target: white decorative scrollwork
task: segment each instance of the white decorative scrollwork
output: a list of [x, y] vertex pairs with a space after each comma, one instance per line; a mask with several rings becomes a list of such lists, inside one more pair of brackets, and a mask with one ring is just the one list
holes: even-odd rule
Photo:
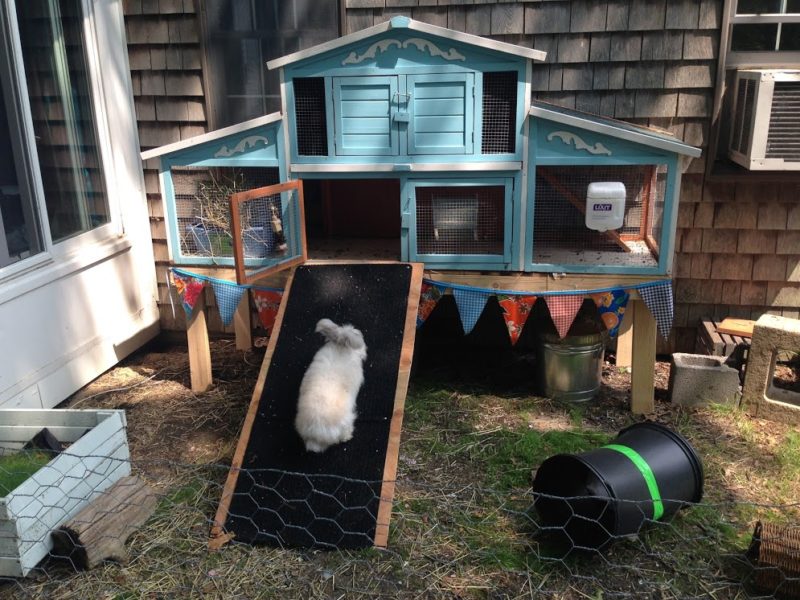
[[465, 61], [466, 57], [453, 48], [444, 51], [432, 42], [422, 38], [410, 38], [402, 42], [396, 39], [388, 39], [380, 40], [372, 44], [364, 53], [360, 55], [353, 51], [342, 61], [342, 65], [357, 64], [369, 59], [374, 59], [379, 52], [381, 53], [387, 51], [390, 47], [395, 46], [398, 48], [407, 48], [412, 45], [416, 47], [420, 52], [427, 52], [433, 57], [441, 57], [446, 60], [451, 61]]
[[259, 135], [253, 135], [242, 139], [230, 150], [227, 145], [223, 145], [214, 155], [215, 158], [227, 158], [243, 152], [261, 143], [266, 146], [270, 143], [267, 137]]
[[557, 131], [549, 133], [546, 139], [552, 142], [554, 138], [558, 138], [563, 143], [567, 145], [574, 145], [576, 150], [584, 150], [594, 155], [604, 154], [609, 156], [613, 153], [606, 147], [602, 143], [598, 142], [593, 145], [589, 145], [580, 136], [568, 131]]

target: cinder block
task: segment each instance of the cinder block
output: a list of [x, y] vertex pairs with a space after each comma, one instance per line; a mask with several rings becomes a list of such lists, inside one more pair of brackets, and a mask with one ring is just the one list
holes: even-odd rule
[[759, 318], [754, 327], [752, 341], [748, 356], [746, 375], [743, 389], [742, 404], [747, 411], [757, 417], [793, 423], [800, 423], [800, 394], [775, 388], [772, 384], [777, 354], [782, 351], [800, 351], [800, 320], [767, 314]]
[[672, 403], [684, 406], [704, 406], [710, 404], [736, 404], [739, 393], [739, 372], [725, 364], [725, 357], [680, 353], [673, 353], [669, 384], [669, 392]]

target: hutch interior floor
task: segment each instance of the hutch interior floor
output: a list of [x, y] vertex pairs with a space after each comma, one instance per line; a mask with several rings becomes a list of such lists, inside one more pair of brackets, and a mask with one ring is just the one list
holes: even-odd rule
[[554, 264], [571, 265], [575, 264], [586, 265], [618, 266], [633, 267], [658, 267], [658, 260], [644, 241], [626, 241], [626, 245], [630, 248], [630, 252], [613, 251], [575, 250], [556, 248], [541, 249], [536, 252], [535, 262]]

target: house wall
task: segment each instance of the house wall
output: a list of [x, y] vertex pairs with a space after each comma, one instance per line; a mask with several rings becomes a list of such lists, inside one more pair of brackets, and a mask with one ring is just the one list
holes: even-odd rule
[[[195, 0], [125, 0], [123, 4], [132, 81], [141, 150], [157, 147], [205, 133], [208, 129], [203, 72], [203, 57], [200, 28]], [[163, 207], [158, 174], [158, 159], [153, 159], [143, 164], [158, 285], [160, 318], [162, 330], [185, 331], [186, 320], [183, 309], [176, 303], [173, 309], [167, 282], [167, 273], [170, 265]], [[232, 328], [224, 328], [216, 310], [213, 293], [206, 289], [206, 301], [210, 308], [208, 312], [209, 326], [213, 333], [233, 333]]]
[[[345, 0], [345, 34], [403, 15], [440, 26], [547, 51], [547, 62], [533, 66], [533, 88], [536, 99], [666, 129], [690, 144], [708, 148], [723, 2], [710, 0], [553, 0], [546, 2], [475, 0]], [[659, 341], [658, 352], [693, 351], [698, 319], [703, 316], [756, 318], [765, 312], [798, 318], [800, 307], [800, 210], [794, 201], [800, 191], [798, 184], [745, 176], [737, 180], [706, 176], [706, 151], [702, 158], [684, 162], [674, 268], [676, 307], [674, 328], [669, 342]], [[206, 127], [199, 28], [192, 0], [126, 1], [129, 50], [143, 149], [202, 133]], [[163, 218], [155, 170], [145, 170], [161, 297], [162, 326], [166, 329], [183, 329], [182, 310], [173, 318], [164, 281], [168, 263]], [[223, 331], [214, 310], [210, 318], [212, 331]]]

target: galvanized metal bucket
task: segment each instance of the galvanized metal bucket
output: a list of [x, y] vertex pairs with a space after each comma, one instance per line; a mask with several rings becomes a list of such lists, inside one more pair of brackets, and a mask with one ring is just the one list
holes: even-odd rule
[[555, 335], [545, 334], [539, 338], [537, 350], [537, 379], [539, 386], [539, 393], [552, 399], [571, 402], [585, 402], [595, 397], [600, 389], [605, 345], [603, 332], [586, 335], [568, 336], [560, 340]]

